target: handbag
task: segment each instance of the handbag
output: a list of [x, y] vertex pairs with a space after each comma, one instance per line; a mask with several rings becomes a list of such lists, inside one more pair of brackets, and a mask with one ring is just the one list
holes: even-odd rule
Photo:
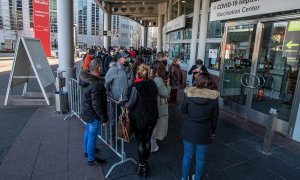
[[125, 142], [130, 143], [131, 139], [133, 135], [133, 127], [131, 122], [129, 118], [129, 110], [126, 108], [122, 108], [122, 112], [119, 117], [119, 130], [118, 137], [124, 139]]

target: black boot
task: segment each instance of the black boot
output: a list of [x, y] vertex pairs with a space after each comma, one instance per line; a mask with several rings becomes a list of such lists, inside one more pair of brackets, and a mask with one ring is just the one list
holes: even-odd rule
[[146, 164], [139, 164], [136, 172], [137, 174], [138, 175], [145, 178], [148, 176], [148, 172]]

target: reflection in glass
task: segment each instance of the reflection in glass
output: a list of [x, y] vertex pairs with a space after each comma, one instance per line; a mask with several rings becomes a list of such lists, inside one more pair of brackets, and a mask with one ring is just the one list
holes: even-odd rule
[[240, 26], [228, 27], [228, 31], [225, 51], [224, 68], [224, 78], [222, 96], [226, 99], [239, 104], [244, 105], [246, 104], [247, 95], [246, 88], [242, 86], [240, 81], [243, 74], [245, 73], [249, 73], [251, 69], [252, 56], [254, 45], [256, 29], [256, 25], [244, 25]]
[[300, 27], [300, 21], [285, 21], [281, 22], [276, 22], [264, 23], [258, 60], [257, 72], [256, 73], [261, 76], [261, 83], [262, 87], [253, 95], [252, 108], [253, 109], [261, 112], [267, 114], [270, 108], [276, 108], [279, 112], [278, 118], [289, 122], [290, 113], [292, 108], [292, 104], [295, 92], [297, 79], [299, 71], [299, 59]]
[[221, 43], [207, 43], [206, 46], [205, 52], [205, 56], [204, 63], [208, 69], [216, 70], [218, 71], [220, 70], [221, 56]]
[[179, 44], [169, 44], [169, 56], [172, 60], [173, 59], [177, 57], [181, 59], [181, 63], [184, 64], [188, 64], [188, 62], [190, 59], [190, 43], [181, 43]]

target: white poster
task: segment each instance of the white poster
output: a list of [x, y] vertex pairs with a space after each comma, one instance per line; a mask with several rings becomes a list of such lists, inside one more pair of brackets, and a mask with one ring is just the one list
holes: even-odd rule
[[209, 49], [209, 58], [217, 58], [218, 50], [216, 49]]
[[187, 16], [184, 15], [180, 16], [177, 18], [171, 21], [167, 22], [166, 27], [166, 32], [168, 32], [172, 31], [182, 28], [186, 27], [185, 26], [186, 17]]
[[220, 0], [222, 1], [215, 2], [211, 4], [210, 19], [210, 21], [226, 20], [250, 16], [279, 12], [291, 10], [300, 9], [300, 1], [298, 0]]

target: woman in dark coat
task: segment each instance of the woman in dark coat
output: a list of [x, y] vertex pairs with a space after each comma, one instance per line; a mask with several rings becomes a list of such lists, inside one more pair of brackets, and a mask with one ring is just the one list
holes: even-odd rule
[[182, 87], [182, 74], [180, 65], [181, 61], [179, 58], [175, 58], [172, 62], [172, 63], [170, 67], [170, 84], [172, 88], [171, 90], [170, 97], [170, 101], [169, 105], [173, 107], [177, 105], [177, 93], [179, 88]]
[[129, 110], [129, 117], [133, 124], [138, 147], [139, 164], [137, 170], [137, 175], [146, 177], [148, 172], [148, 162], [150, 154], [151, 146], [151, 141], [150, 143], [152, 133], [155, 126], [159, 117], [157, 105], [157, 99], [158, 91], [156, 85], [153, 81], [148, 79], [149, 71], [149, 67], [143, 64], [137, 68], [135, 83], [132, 88], [130, 97], [128, 102], [126, 106]]
[[182, 107], [182, 112], [185, 114], [184, 119], [185, 120], [182, 131], [183, 140], [184, 148], [184, 153], [182, 165], [182, 180], [188, 180], [189, 173], [191, 161], [195, 153], [196, 155], [196, 171], [195, 175], [194, 180], [198, 180], [202, 177], [205, 161], [205, 157], [207, 152], [208, 146], [212, 141], [212, 137], [215, 133], [218, 118], [219, 114], [219, 106], [218, 102], [219, 92], [217, 91], [217, 87], [213, 80], [208, 73], [201, 73], [194, 83], [195, 87], [189, 87], [184, 90], [185, 94], [185, 98]]

